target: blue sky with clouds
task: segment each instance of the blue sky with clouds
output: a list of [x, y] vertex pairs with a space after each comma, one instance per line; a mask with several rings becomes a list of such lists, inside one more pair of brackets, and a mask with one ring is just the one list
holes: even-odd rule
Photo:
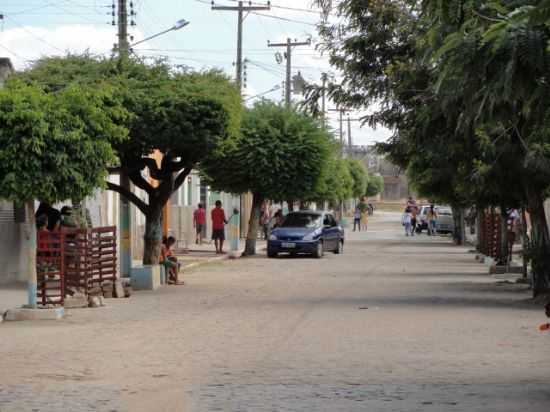
[[[17, 68], [23, 68], [41, 55], [62, 54], [68, 51], [76, 52], [88, 50], [94, 53], [109, 54], [116, 40], [116, 27], [111, 25], [113, 0], [3, 0], [0, 4], [0, 13], [5, 16], [0, 22], [0, 55], [12, 58]], [[221, 68], [234, 78], [237, 40], [237, 13], [211, 10], [211, 1], [205, 0], [133, 0], [136, 26], [131, 28], [130, 33], [137, 41], [171, 27], [177, 20], [184, 18], [192, 23], [179, 31], [171, 32], [135, 47], [135, 52], [142, 56], [165, 56], [174, 64], [183, 64], [197, 69], [214, 67]], [[271, 89], [283, 81], [285, 74], [285, 65], [276, 63], [275, 52], [283, 53], [283, 49], [267, 48], [267, 41], [284, 42], [287, 37], [301, 41], [311, 37], [313, 42], [311, 47], [296, 47], [293, 52], [293, 73], [300, 71], [306, 80], [318, 82], [323, 71], [332, 71], [327, 60], [317, 52], [314, 45], [317, 38], [315, 24], [319, 19], [319, 14], [311, 7], [311, 0], [272, 0], [272, 10], [251, 13], [245, 18], [243, 44], [243, 56], [248, 59], [246, 96], [253, 96]], [[353, 122], [352, 136], [355, 144], [368, 144], [386, 139], [390, 132], [383, 129], [360, 128], [358, 122]], [[282, 89], [264, 95], [267, 99], [282, 100]], [[215, 0], [216, 5], [235, 6], [236, 2], [229, 0]], [[351, 117], [355, 118], [360, 114], [352, 112]], [[338, 117], [333, 112], [332, 119]]]

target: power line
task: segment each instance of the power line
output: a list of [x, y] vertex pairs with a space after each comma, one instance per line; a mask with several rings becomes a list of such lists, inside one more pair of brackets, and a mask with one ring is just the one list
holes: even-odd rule
[[7, 15], [5, 16], [7, 18], [12, 21], [23, 30], [41, 42], [63, 53], [65, 52], [65, 51], [50, 43], [42, 37], [39, 36], [34, 33], [21, 24], [11, 16]]
[[266, 17], [283, 21], [294, 23], [307, 25], [315, 27], [317, 27], [317, 24], [313, 23], [296, 20], [282, 17], [273, 15], [269, 15], [255, 12], [250, 13], [259, 16]]

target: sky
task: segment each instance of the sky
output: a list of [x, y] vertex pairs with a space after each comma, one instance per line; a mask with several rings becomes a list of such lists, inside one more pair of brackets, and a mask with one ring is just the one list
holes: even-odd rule
[[[0, 13], [4, 16], [0, 23], [0, 57], [10, 57], [17, 69], [23, 69], [42, 56], [88, 51], [92, 53], [110, 55], [116, 40], [117, 27], [112, 25], [113, 0], [1, 0]], [[211, 0], [127, 0], [133, 4], [135, 26], [130, 27], [131, 42], [136, 42], [172, 27], [178, 19], [187, 19], [191, 24], [178, 31], [173, 31], [136, 46], [133, 51], [140, 56], [165, 57], [174, 65], [185, 65], [197, 69], [218, 68], [235, 78], [235, 68], [237, 37], [237, 12], [211, 10]], [[284, 48], [268, 48], [268, 40], [272, 43], [286, 42], [287, 37], [298, 41], [312, 40], [312, 45], [295, 47], [292, 54], [293, 74], [300, 72], [306, 81], [320, 83], [321, 73], [326, 72], [338, 75], [315, 47], [318, 40], [315, 24], [319, 21], [319, 13], [311, 4], [311, 0], [271, 0], [271, 10], [254, 12], [246, 15], [243, 28], [243, 57], [247, 60], [245, 98], [248, 104], [254, 102], [255, 96], [281, 86], [285, 78], [285, 62], [278, 64], [275, 56], [277, 52], [284, 54]], [[366, 145], [386, 140], [391, 132], [383, 128], [360, 127], [360, 122], [352, 121], [352, 140], [354, 145]], [[281, 87], [262, 96], [278, 101], [283, 100], [283, 91]], [[236, 6], [235, 0], [214, 0], [216, 6]], [[332, 111], [329, 115], [333, 128], [338, 129], [338, 114]], [[350, 112], [350, 119], [358, 119], [362, 113]], [[259, 0], [255, 0], [253, 4], [266, 4]]]

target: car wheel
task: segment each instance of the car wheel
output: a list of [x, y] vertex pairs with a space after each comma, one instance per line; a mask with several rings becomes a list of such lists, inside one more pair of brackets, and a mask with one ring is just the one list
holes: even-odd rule
[[278, 255], [278, 253], [273, 251], [269, 251], [269, 249], [267, 253], [268, 258], [276, 258]]
[[334, 251], [335, 254], [342, 254], [343, 252], [343, 241], [339, 239], [337, 247]]
[[322, 240], [321, 242], [320, 240], [317, 244], [316, 250], [313, 255], [316, 258], [322, 258], [324, 253], [324, 248]]

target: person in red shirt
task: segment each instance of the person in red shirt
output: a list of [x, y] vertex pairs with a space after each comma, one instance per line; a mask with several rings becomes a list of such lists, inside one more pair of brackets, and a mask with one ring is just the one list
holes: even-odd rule
[[193, 225], [196, 230], [196, 244], [202, 244], [202, 235], [203, 231], [206, 221], [206, 212], [203, 205], [199, 202], [198, 207], [194, 212], [193, 217]]
[[223, 251], [223, 245], [225, 238], [225, 225], [227, 221], [224, 210], [222, 207], [222, 203], [219, 199], [215, 203], [215, 208], [211, 210], [212, 228], [212, 239], [215, 241], [216, 253], [219, 254], [225, 253]]

